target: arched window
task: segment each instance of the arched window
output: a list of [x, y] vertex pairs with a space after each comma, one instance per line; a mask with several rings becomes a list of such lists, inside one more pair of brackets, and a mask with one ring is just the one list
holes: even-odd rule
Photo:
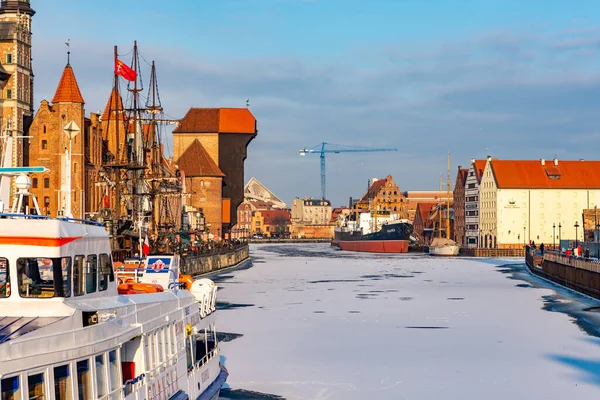
[[38, 186], [38, 178], [33, 178], [32, 181], [32, 186], [33, 188], [37, 188]]
[[50, 179], [49, 177], [45, 177], [44, 180], [44, 188], [49, 188], [50, 186]]

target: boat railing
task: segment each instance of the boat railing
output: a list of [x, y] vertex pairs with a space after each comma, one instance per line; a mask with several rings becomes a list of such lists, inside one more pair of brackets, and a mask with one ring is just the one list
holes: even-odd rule
[[9, 213], [0, 213], [0, 219], [22, 219], [45, 220], [56, 220], [68, 222], [72, 222], [79, 223], [87, 225], [99, 226], [103, 226], [100, 222], [89, 220], [75, 218], [63, 217], [58, 217], [54, 218], [50, 216], [39, 215], [35, 214]]
[[218, 345], [217, 345], [199, 360], [196, 361], [193, 366], [188, 367], [188, 374], [190, 374], [194, 371], [198, 370], [206, 364], [213, 358], [218, 354]]
[[141, 388], [144, 384], [146, 374], [142, 374], [132, 379], [128, 380], [124, 382], [122, 390], [123, 390], [123, 396], [125, 397], [131, 394], [135, 390]]

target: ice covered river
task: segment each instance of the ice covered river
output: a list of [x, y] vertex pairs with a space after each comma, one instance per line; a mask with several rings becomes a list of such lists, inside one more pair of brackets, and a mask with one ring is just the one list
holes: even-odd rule
[[531, 399], [600, 399], [600, 319], [599, 302], [568, 292], [529, 274], [521, 261], [465, 258], [437, 259], [424, 255], [374, 255], [341, 252], [323, 244], [299, 245], [257, 245], [250, 247], [254, 266], [241, 270], [231, 270], [212, 277], [219, 285], [218, 330], [226, 333], [221, 344], [223, 360], [230, 373], [224, 399]]

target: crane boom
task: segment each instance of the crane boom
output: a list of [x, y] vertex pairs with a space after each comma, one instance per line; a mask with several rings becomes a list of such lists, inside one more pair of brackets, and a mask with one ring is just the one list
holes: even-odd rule
[[[326, 197], [326, 172], [325, 153], [346, 153], [373, 152], [394, 151], [398, 151], [397, 148], [370, 148], [364, 147], [344, 146], [323, 142], [314, 147], [301, 149], [299, 152], [300, 156], [304, 156], [307, 154], [320, 154], [321, 184], [321, 196], [324, 200]], [[331, 148], [326, 148], [327, 145]]]

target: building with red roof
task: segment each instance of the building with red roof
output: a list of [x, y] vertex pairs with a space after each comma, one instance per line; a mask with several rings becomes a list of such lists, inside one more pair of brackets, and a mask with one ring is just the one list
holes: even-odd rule
[[[538, 245], [543, 242], [547, 246], [557, 242], [561, 239], [569, 239], [575, 241], [577, 233], [578, 240], [583, 240], [583, 229], [576, 229], [583, 226], [582, 215], [584, 209], [592, 209], [600, 203], [600, 161], [544, 159], [536, 160], [499, 160], [488, 157], [482, 175], [479, 189], [480, 219], [479, 240], [486, 247], [497, 247], [502, 248], [519, 247], [534, 240]], [[559, 232], [555, 227], [561, 226], [559, 239]]]

